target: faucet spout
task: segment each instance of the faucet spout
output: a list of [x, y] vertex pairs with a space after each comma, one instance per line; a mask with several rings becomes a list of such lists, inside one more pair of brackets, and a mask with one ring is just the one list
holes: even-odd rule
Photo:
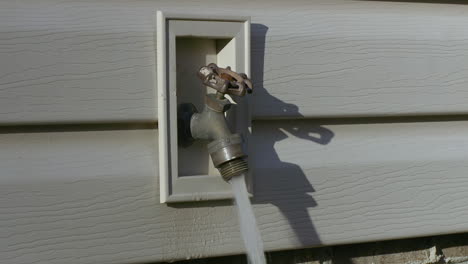
[[246, 92], [251, 93], [252, 89], [252, 84], [245, 74], [239, 74], [231, 71], [229, 67], [223, 69], [212, 63], [200, 69], [198, 75], [204, 84], [217, 90], [217, 94], [207, 94], [205, 97], [205, 105], [203, 110], [200, 114], [192, 104], [182, 104], [179, 108], [179, 142], [184, 143], [181, 145], [188, 145], [195, 140], [201, 140], [208, 141], [207, 147], [214, 165], [219, 171], [224, 180], [228, 181], [233, 177], [242, 174], [248, 170], [248, 166], [245, 158], [247, 157], [242, 148], [243, 141], [240, 134], [232, 133], [225, 117], [225, 112], [229, 111], [231, 104], [229, 100], [225, 98], [225, 94], [243, 96]]

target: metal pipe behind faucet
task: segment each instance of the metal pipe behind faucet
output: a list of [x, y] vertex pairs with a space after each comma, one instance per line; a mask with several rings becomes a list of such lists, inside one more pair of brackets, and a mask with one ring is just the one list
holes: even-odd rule
[[245, 158], [248, 156], [243, 152], [241, 135], [232, 133], [228, 126], [225, 116], [225, 112], [229, 111], [232, 104], [225, 96], [225, 94], [241, 96], [252, 92], [252, 83], [245, 74], [233, 72], [230, 67], [224, 68], [220, 68], [216, 64], [212, 63], [201, 68], [198, 72], [199, 77], [205, 85], [216, 90], [217, 94], [207, 94], [205, 97], [205, 103], [203, 111], [199, 113], [193, 104], [181, 104], [178, 111], [179, 119], [179, 144], [186, 147], [196, 140], [205, 140], [209, 141], [207, 146], [214, 165], [220, 172], [224, 180], [228, 181], [233, 177], [242, 174], [248, 170], [248, 166]]

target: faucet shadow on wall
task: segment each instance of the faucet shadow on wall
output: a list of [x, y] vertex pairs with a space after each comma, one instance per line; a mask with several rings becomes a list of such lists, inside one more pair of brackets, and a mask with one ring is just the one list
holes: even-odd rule
[[[277, 142], [287, 139], [289, 135], [323, 145], [329, 144], [334, 135], [333, 131], [309, 121], [299, 120], [271, 120], [269, 121], [253, 121], [252, 138], [249, 145], [254, 179], [254, 204], [272, 204], [277, 207], [287, 220], [301, 246], [307, 246], [316, 245], [321, 243], [319, 235], [309, 215], [308, 209], [318, 205], [313, 196], [314, 189], [300, 165], [282, 161], [274, 147]], [[296, 105], [284, 102], [270, 94], [264, 86], [264, 66], [266, 34], [268, 30], [268, 26], [253, 23], [251, 28], [252, 40], [252, 78], [254, 86], [253, 108], [256, 101], [274, 102], [274, 107], [279, 107], [282, 112], [288, 112], [288, 116], [303, 117]], [[260, 130], [266, 134], [256, 134], [256, 127]]]

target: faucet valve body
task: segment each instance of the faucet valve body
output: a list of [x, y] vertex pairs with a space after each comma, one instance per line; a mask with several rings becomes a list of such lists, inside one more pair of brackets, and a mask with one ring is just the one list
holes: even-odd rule
[[227, 94], [238, 96], [243, 96], [247, 93], [252, 93], [252, 84], [245, 74], [233, 72], [228, 68], [219, 68], [216, 64], [212, 63], [207, 66], [202, 67], [197, 74], [205, 85], [216, 90], [217, 94], [207, 94], [205, 97], [205, 105], [203, 110], [200, 114], [192, 104], [180, 104], [178, 113], [179, 119], [179, 141], [182, 146], [187, 146], [195, 140], [208, 140], [208, 151], [212, 159], [214, 165], [220, 172], [224, 180], [228, 181], [233, 177], [242, 174], [248, 170], [248, 166], [245, 159], [247, 156], [242, 149], [242, 137], [238, 134], [233, 134], [229, 128], [224, 113], [230, 109], [231, 103], [224, 95]]

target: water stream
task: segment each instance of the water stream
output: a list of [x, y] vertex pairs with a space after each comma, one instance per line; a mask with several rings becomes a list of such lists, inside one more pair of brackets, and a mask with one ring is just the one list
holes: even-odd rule
[[237, 206], [239, 218], [240, 228], [241, 233], [244, 243], [248, 257], [249, 263], [254, 264], [266, 264], [266, 259], [265, 259], [263, 243], [260, 232], [259, 232], [256, 221], [252, 206], [249, 199], [247, 190], [244, 179], [244, 175], [242, 175], [233, 177], [230, 181], [235, 198], [235, 202]]

